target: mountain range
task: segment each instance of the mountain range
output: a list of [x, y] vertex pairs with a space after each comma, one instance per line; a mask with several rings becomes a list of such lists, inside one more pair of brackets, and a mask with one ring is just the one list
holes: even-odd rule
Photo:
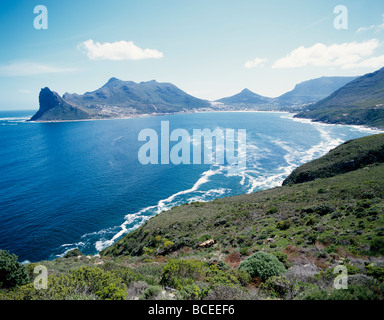
[[360, 77], [323, 77], [302, 82], [296, 85], [294, 89], [276, 98], [265, 97], [246, 89], [237, 94], [211, 102], [191, 96], [171, 83], [160, 83], [154, 80], [145, 82], [136, 83], [132, 81], [123, 81], [112, 77], [103, 87], [91, 92], [87, 92], [82, 95], [66, 93], [61, 97], [56, 93], [47, 88], [41, 90], [39, 98], [40, 107], [38, 111], [30, 120], [37, 121], [54, 121], [129, 117], [146, 114], [165, 114], [183, 112], [235, 110], [291, 111], [299, 113], [294, 116], [330, 123], [354, 124], [378, 127], [384, 127], [384, 68]]
[[225, 105], [241, 107], [255, 108], [265, 110], [294, 109], [299, 106], [317, 102], [331, 94], [335, 91], [351, 81], [355, 79], [355, 77], [320, 77], [322, 78], [311, 79], [297, 84], [294, 89], [276, 98], [271, 98], [259, 95], [247, 89], [245, 89], [239, 93], [232, 96], [220, 99], [215, 101]]

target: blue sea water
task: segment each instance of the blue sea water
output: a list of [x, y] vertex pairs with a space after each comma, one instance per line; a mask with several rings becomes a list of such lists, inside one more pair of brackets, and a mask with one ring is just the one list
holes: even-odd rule
[[[32, 115], [31, 111], [0, 112], [0, 249], [8, 250], [18, 255], [20, 260], [36, 261], [55, 258], [76, 247], [86, 254], [93, 254], [113, 243], [123, 235], [136, 228], [153, 215], [179, 204], [195, 201], [206, 201], [221, 197], [253, 192], [280, 185], [283, 179], [296, 167], [322, 155], [346, 140], [378, 133], [374, 130], [353, 126], [329, 125], [294, 119], [290, 113], [234, 112], [182, 114], [166, 116], [112, 120], [47, 123], [33, 123], [24, 121]], [[138, 150], [145, 143], [138, 141], [139, 132], [146, 128], [154, 129], [160, 134], [160, 121], [169, 121], [171, 131], [178, 128], [186, 129], [192, 136], [193, 129], [247, 129], [247, 169], [229, 173], [227, 165], [192, 164], [142, 165], [138, 159]]]

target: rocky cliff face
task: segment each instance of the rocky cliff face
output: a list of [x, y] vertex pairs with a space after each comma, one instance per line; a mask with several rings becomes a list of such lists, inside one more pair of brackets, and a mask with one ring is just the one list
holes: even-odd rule
[[45, 121], [68, 120], [73, 120], [90, 119], [92, 115], [86, 111], [79, 108], [71, 105], [64, 101], [57, 93], [52, 91], [48, 87], [41, 89], [39, 96], [39, 109], [37, 113], [29, 121]]
[[33, 121], [37, 120], [46, 112], [54, 107], [59, 105], [62, 101], [60, 97], [56, 92], [52, 92], [48, 87], [44, 87], [46, 88], [41, 89], [39, 96], [39, 104], [40, 106], [38, 112], [29, 120]]

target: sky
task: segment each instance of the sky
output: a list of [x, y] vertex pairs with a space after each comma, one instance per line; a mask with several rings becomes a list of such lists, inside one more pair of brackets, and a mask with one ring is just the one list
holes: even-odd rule
[[[293, 89], [297, 83], [323, 76], [357, 76], [372, 72], [384, 66], [384, 0], [378, 0], [314, 0], [271, 0], [267, 1], [249, 0], [111, 0], [107, 1], [93, 0], [60, 1], [54, 0], [0, 0], [0, 110], [38, 109], [38, 95], [41, 88], [48, 87], [62, 95], [66, 92], [81, 94], [98, 89], [112, 77], [137, 82], [155, 80], [159, 82], [170, 82], [191, 95], [211, 101], [236, 94], [245, 88], [264, 96], [275, 97]], [[40, 10], [37, 6], [45, 6], [47, 14]]]

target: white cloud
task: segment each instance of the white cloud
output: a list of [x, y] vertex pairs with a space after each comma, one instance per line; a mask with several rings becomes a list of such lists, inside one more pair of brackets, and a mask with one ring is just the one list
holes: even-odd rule
[[247, 61], [246, 62], [244, 66], [246, 68], [264, 67], [264, 66], [267, 61], [267, 59], [259, 58], [255, 58], [255, 59]]
[[382, 56], [372, 57], [361, 61], [357, 63], [353, 63], [344, 66], [344, 69], [360, 68], [361, 67], [371, 68], [378, 69], [383, 67], [384, 65], [384, 55], [380, 55]]
[[378, 32], [379, 32], [384, 29], [384, 13], [382, 16], [382, 23], [376, 27], [375, 31]]
[[368, 27], [361, 27], [355, 32], [360, 33], [367, 31], [372, 30], [375, 28], [375, 25], [372, 25]]
[[121, 41], [109, 43], [109, 42], [104, 43], [96, 42], [91, 39], [83, 42], [79, 45], [79, 49], [84, 51], [87, 55], [89, 59], [94, 60], [137, 60], [153, 58], [162, 58], [164, 54], [154, 49], [142, 49], [137, 46], [131, 41]]
[[7, 65], [0, 65], [0, 76], [29, 76], [43, 74], [57, 73], [70, 72], [74, 71], [77, 69], [69, 68], [63, 68], [45, 64], [30, 62], [15, 62]]
[[372, 30], [374, 30], [375, 33], [382, 32], [380, 31], [384, 30], [384, 14], [382, 14], [382, 20], [381, 24], [377, 25], [372, 25], [368, 27], [360, 27], [356, 32], [356, 33], [360, 33]]
[[361, 42], [354, 42], [339, 44], [333, 44], [328, 46], [322, 43], [318, 43], [310, 47], [306, 47], [302, 46], [292, 51], [286, 56], [277, 60], [272, 67], [277, 69], [282, 68], [295, 68], [308, 66], [327, 67], [338, 67], [342, 69], [349, 69], [359, 67], [377, 67], [377, 64], [381, 61], [381, 57], [372, 57], [375, 51], [380, 45], [378, 39], [372, 39]]

